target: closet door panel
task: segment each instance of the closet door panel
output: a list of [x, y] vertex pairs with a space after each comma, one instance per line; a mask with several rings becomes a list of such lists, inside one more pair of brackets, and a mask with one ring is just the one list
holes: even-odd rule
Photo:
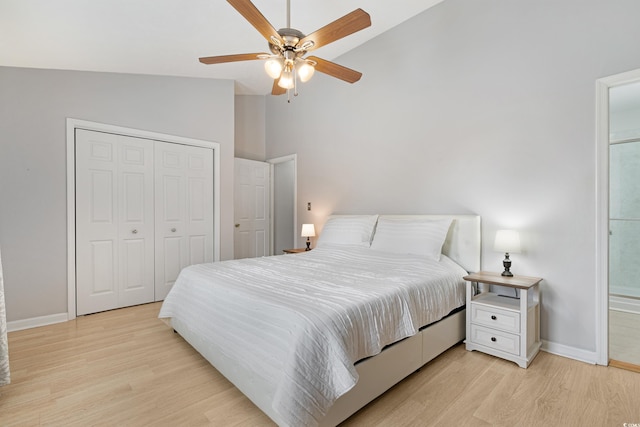
[[190, 254], [189, 263], [190, 265], [203, 263], [207, 262], [207, 255], [206, 240], [205, 236], [191, 236], [189, 239], [189, 256]]
[[161, 270], [161, 276], [163, 280], [158, 282], [166, 288], [170, 288], [177, 278], [179, 273], [183, 267], [182, 259], [184, 258], [183, 252], [183, 239], [179, 236], [168, 236], [163, 239], [163, 258], [159, 259], [160, 263], [157, 267]]
[[153, 141], [121, 136], [120, 155], [120, 185], [119, 189], [120, 207], [119, 219], [120, 255], [121, 268], [120, 270], [119, 307], [141, 304], [154, 301], [154, 235], [154, 158]]
[[105, 299], [110, 302], [116, 303], [117, 299], [113, 298], [116, 294], [117, 290], [117, 279], [115, 274], [115, 250], [113, 240], [94, 240], [89, 242], [90, 250], [90, 263], [83, 265], [88, 268], [87, 271], [91, 276], [87, 282], [88, 287], [87, 292], [90, 297], [99, 298], [107, 297]]
[[117, 160], [118, 144], [116, 140], [99, 133], [76, 130], [76, 246], [77, 314], [81, 315], [116, 308], [118, 303], [118, 222], [117, 177], [118, 173]]
[[163, 300], [168, 293], [182, 268], [193, 264], [213, 261], [213, 153], [211, 149], [159, 142], [155, 143], [156, 159], [160, 159], [156, 165], [156, 286], [155, 297], [156, 301]]
[[185, 205], [186, 201], [184, 172], [186, 161], [182, 145], [165, 143], [155, 141], [154, 146], [156, 160], [155, 173], [156, 190], [155, 209], [156, 227], [155, 254], [156, 262], [155, 275], [156, 279], [154, 300], [159, 301], [165, 298], [183, 266], [187, 265], [186, 252], [186, 243], [183, 238], [185, 234]]
[[187, 152], [187, 167], [186, 171], [187, 185], [187, 233], [189, 237], [188, 254], [189, 264], [213, 262], [213, 150], [200, 147], [185, 147]]
[[76, 282], [77, 316], [152, 301], [154, 289], [153, 254], [154, 224], [153, 211], [153, 144], [146, 140], [105, 133], [76, 129]]

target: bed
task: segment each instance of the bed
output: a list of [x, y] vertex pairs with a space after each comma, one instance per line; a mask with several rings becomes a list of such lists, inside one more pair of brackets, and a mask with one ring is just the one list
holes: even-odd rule
[[402, 379], [465, 337], [464, 309], [465, 296], [463, 275], [480, 270], [480, 217], [472, 215], [334, 215], [328, 219], [314, 250], [300, 254], [237, 260], [191, 266], [184, 269], [163, 304], [159, 316], [169, 319], [174, 329], [277, 424], [283, 426], [335, 426]]

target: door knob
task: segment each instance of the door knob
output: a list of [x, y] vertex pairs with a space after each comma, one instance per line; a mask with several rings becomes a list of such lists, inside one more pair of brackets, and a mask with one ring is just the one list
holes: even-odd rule
[[133, 229], [132, 232], [133, 234], [137, 234], [138, 232], [138, 230], [137, 229]]
[[235, 227], [238, 228], [240, 227], [240, 224], [235, 224]]
[[172, 232], [176, 232], [176, 228], [172, 228], [171, 231]]

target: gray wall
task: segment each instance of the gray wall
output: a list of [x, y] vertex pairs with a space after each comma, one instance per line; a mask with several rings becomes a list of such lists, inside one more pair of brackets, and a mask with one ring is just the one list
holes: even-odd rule
[[[543, 277], [542, 338], [550, 345], [568, 346], [595, 360], [596, 335], [595, 234], [596, 225], [595, 122], [595, 80], [640, 67], [640, 57], [636, 54], [640, 40], [640, 2], [633, 0], [447, 0], [335, 61], [365, 74], [355, 86], [317, 73], [310, 82], [299, 86], [300, 95], [287, 104], [285, 96], [267, 98], [267, 158], [298, 153], [298, 223], [314, 222], [320, 228], [329, 213], [476, 213], [483, 217], [483, 269], [500, 271], [502, 255], [492, 249], [496, 229], [513, 227], [521, 231], [523, 254], [512, 254], [512, 272]], [[307, 213], [304, 203], [312, 201], [314, 209]], [[281, 118], [286, 116], [288, 125], [282, 127]], [[313, 53], [322, 57], [322, 50]]]
[[5, 291], [8, 322], [67, 312], [67, 295], [66, 154], [66, 118], [73, 118], [217, 142], [221, 144], [221, 258], [233, 258], [233, 212], [234, 98], [232, 81], [101, 73], [46, 70], [0, 67], [0, 238], [5, 276]]
[[265, 161], [265, 96], [235, 96], [235, 114], [234, 118], [235, 126], [235, 157], [259, 161]]

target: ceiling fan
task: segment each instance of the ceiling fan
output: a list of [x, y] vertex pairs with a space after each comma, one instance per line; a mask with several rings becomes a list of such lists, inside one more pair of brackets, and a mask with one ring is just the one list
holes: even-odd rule
[[267, 39], [271, 53], [257, 53], [226, 55], [198, 58], [202, 64], [213, 64], [253, 60], [266, 60], [265, 69], [268, 75], [274, 79], [272, 95], [280, 95], [294, 88], [294, 95], [297, 95], [297, 80], [305, 82], [311, 78], [315, 70], [353, 84], [361, 78], [362, 73], [323, 59], [313, 56], [303, 57], [308, 52], [333, 42], [370, 26], [371, 22], [369, 14], [361, 9], [357, 9], [308, 35], [290, 26], [290, 0], [287, 0], [287, 28], [276, 30], [250, 0], [226, 0]]

